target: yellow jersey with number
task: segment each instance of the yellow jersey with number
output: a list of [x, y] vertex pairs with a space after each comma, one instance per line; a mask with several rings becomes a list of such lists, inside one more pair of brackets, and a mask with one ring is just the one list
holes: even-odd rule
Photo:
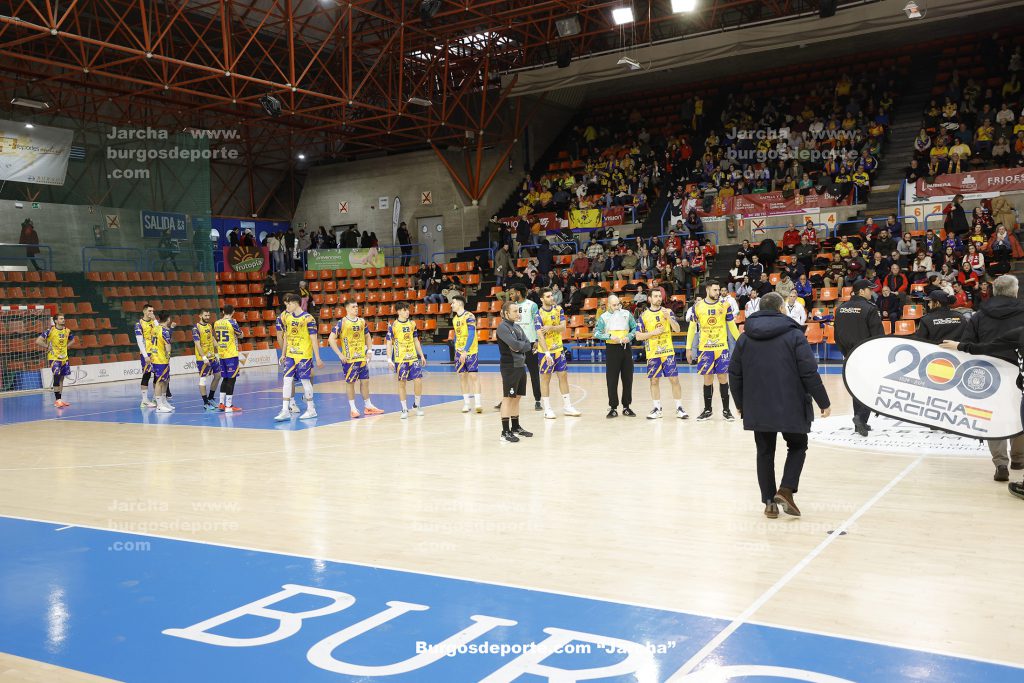
[[732, 306], [726, 298], [721, 298], [712, 304], [701, 298], [688, 310], [686, 318], [689, 323], [687, 334], [687, 342], [690, 349], [697, 351], [719, 351], [728, 350], [739, 335], [738, 327], [735, 322]]
[[74, 333], [66, 327], [62, 329], [53, 326], [39, 336], [48, 344], [48, 352], [47, 357], [48, 361], [66, 361], [68, 358], [68, 346], [75, 337]]
[[334, 325], [333, 332], [337, 338], [338, 344], [342, 354], [342, 361], [347, 362], [364, 361], [367, 353], [366, 337], [367, 327], [364, 319], [358, 318], [354, 321], [345, 316]]
[[393, 360], [397, 363], [416, 361], [417, 357], [416, 341], [419, 335], [415, 324], [411, 319], [404, 322], [396, 320], [389, 325], [386, 339], [393, 343]]
[[147, 345], [147, 352], [150, 358], [150, 362], [155, 365], [164, 365], [169, 363], [171, 352], [171, 343], [172, 335], [170, 329], [158, 324], [154, 329], [154, 333]]
[[243, 336], [240, 328], [234, 319], [219, 319], [214, 324], [214, 337], [216, 344], [217, 354], [220, 359], [230, 359], [239, 357], [239, 341]]
[[317, 334], [317, 326], [314, 317], [306, 312], [296, 316], [286, 311], [279, 316], [276, 321], [276, 329], [284, 333], [285, 355], [290, 358], [297, 360], [308, 360], [313, 358], [313, 339]]
[[[540, 331], [542, 327], [560, 326], [565, 324], [565, 318], [562, 307], [557, 305], [549, 309], [540, 306], [535, 317], [535, 328], [539, 336], [541, 336]], [[542, 335], [545, 341], [548, 352], [562, 351], [563, 346], [562, 333], [557, 331], [549, 331]]]
[[201, 361], [211, 356], [216, 358], [216, 347], [214, 339], [214, 331], [213, 324], [197, 322], [193, 325], [192, 337], [194, 342], [198, 343], [200, 351], [195, 351], [195, 359]]
[[652, 332], [660, 326], [663, 327], [663, 332], [655, 336], [644, 340], [646, 358], [649, 360], [654, 359], [671, 357], [675, 355], [675, 351], [672, 336], [672, 328], [669, 321], [673, 318], [672, 312], [663, 306], [655, 310], [648, 308], [639, 316], [638, 325], [639, 330], [646, 333]]
[[455, 347], [456, 351], [471, 354], [477, 354], [478, 350], [478, 342], [475, 315], [465, 310], [463, 314], [453, 316], [453, 323], [455, 334]]

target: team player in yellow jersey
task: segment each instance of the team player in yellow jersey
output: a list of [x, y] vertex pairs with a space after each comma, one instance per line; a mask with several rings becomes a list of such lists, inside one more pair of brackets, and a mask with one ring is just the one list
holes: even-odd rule
[[455, 366], [456, 373], [459, 377], [464, 400], [462, 412], [467, 413], [471, 411], [471, 396], [475, 402], [475, 413], [482, 413], [482, 409], [478, 368], [478, 339], [475, 316], [465, 309], [466, 299], [459, 294], [451, 298], [452, 314], [454, 332]]
[[550, 405], [550, 384], [552, 374], [557, 373], [559, 385], [563, 400], [563, 413], [567, 416], [580, 416], [581, 412], [571, 404], [567, 371], [567, 360], [561, 334], [566, 330], [566, 319], [561, 306], [555, 305], [551, 289], [543, 289], [540, 296], [542, 304], [534, 317], [534, 326], [537, 333], [537, 355], [541, 384], [541, 400], [544, 411], [544, 418], [555, 419], [556, 415]]
[[221, 412], [230, 413], [241, 412], [241, 408], [233, 405], [233, 396], [238, 374], [240, 370], [239, 345], [244, 336], [237, 322], [233, 319], [234, 307], [230, 305], [224, 305], [221, 310], [223, 316], [214, 323], [214, 337], [217, 353], [220, 363], [222, 380], [221, 384], [220, 399], [217, 410]]
[[324, 364], [320, 357], [317, 325], [314, 317], [302, 309], [300, 297], [292, 292], [283, 296], [286, 311], [276, 320], [276, 327], [283, 335], [282, 357], [281, 361], [284, 371], [282, 395], [283, 403], [281, 412], [275, 417], [275, 421], [288, 421], [291, 417], [291, 406], [294, 402], [294, 383], [297, 378], [302, 383], [306, 410], [300, 415], [300, 419], [313, 419], [318, 416], [315, 408], [312, 381], [314, 358], [317, 367], [322, 368]]
[[74, 333], [66, 327], [66, 317], [62, 314], [58, 314], [52, 321], [51, 327], [42, 333], [35, 341], [36, 345], [47, 350], [47, 361], [53, 378], [52, 387], [55, 398], [54, 406], [58, 408], [70, 407], [70, 404], [62, 399], [63, 386], [64, 378], [70, 374], [70, 366], [68, 354], [68, 348], [76, 339]]
[[157, 324], [149, 340], [149, 344], [147, 349], [154, 382], [154, 397], [157, 405], [156, 413], [172, 413], [175, 409], [167, 399], [167, 389], [169, 382], [172, 335], [171, 331], [172, 325], [169, 313], [165, 311], [158, 311], [154, 319]]
[[664, 377], [668, 378], [676, 405], [676, 417], [680, 419], [688, 419], [688, 415], [682, 405], [681, 392], [672, 334], [680, 331], [680, 326], [674, 314], [670, 309], [662, 307], [662, 289], [656, 288], [649, 292], [649, 307], [638, 316], [638, 329], [636, 339], [644, 342], [647, 361], [647, 373], [650, 383], [653, 407], [647, 419], [659, 419], [663, 417], [660, 389], [660, 379]]
[[135, 339], [140, 352], [140, 364], [142, 369], [141, 386], [141, 399], [140, 408], [156, 407], [157, 403], [149, 398], [149, 385], [152, 374], [151, 364], [148, 349], [152, 338], [158, 325], [154, 319], [154, 307], [148, 303], [143, 305], [142, 316], [134, 328]]
[[409, 316], [409, 304], [404, 302], [396, 303], [397, 320], [390, 322], [386, 337], [387, 355], [392, 370], [396, 372], [399, 384], [399, 391], [401, 406], [401, 419], [408, 419], [409, 413], [407, 402], [407, 384], [410, 380], [413, 384], [414, 396], [413, 406], [418, 416], [423, 416], [422, 399], [422, 369], [427, 364], [415, 323]]
[[199, 320], [193, 325], [192, 334], [196, 364], [199, 375], [199, 387], [205, 410], [212, 411], [217, 410], [216, 393], [221, 377], [221, 368], [214, 338], [214, 328], [211, 322], [211, 313], [208, 308], [204, 308], [199, 311]]
[[364, 319], [358, 317], [358, 303], [349, 300], [345, 305], [346, 315], [333, 326], [329, 339], [329, 344], [341, 361], [350, 405], [350, 417], [355, 418], [361, 417], [355, 399], [355, 384], [359, 383], [364, 405], [364, 414], [369, 415], [381, 414], [385, 412], [373, 405], [370, 395], [368, 363], [372, 347], [371, 337]]
[[730, 410], [728, 376], [730, 353], [739, 335], [735, 319], [735, 310], [730, 299], [721, 297], [721, 287], [717, 281], [710, 280], [705, 283], [705, 297], [697, 300], [687, 313], [688, 328], [687, 339], [687, 362], [697, 362], [698, 372], [704, 379], [704, 409], [697, 419], [698, 423], [712, 418], [713, 385], [717, 375], [725, 420], [733, 422], [734, 418]]

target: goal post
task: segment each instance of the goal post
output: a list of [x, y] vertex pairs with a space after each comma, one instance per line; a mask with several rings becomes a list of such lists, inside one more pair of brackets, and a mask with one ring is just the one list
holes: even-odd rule
[[21, 305], [0, 305], [0, 395], [15, 392], [38, 391], [50, 388], [43, 384], [41, 369], [45, 368], [47, 352], [36, 344], [35, 340], [50, 327], [55, 310], [53, 306], [26, 304]]

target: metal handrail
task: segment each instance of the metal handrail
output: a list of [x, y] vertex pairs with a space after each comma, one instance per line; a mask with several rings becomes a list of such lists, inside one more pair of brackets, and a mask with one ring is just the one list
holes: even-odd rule
[[490, 248], [478, 248], [476, 249], [470, 249], [456, 250], [437, 252], [431, 254], [431, 262], [435, 262], [437, 256], [442, 256], [446, 254], [459, 254], [479, 252], [486, 252], [493, 262], [494, 250]]
[[[579, 245], [574, 241], [562, 241], [558, 242], [548, 242], [549, 246], [552, 247], [562, 245], [571, 245], [574, 249], [572, 253], [576, 254], [579, 250]], [[528, 245], [521, 245], [517, 252], [517, 258], [521, 258], [524, 250], [531, 249], [538, 249], [538, 244], [530, 244]]]
[[[928, 229], [928, 221], [931, 217], [936, 216], [940, 216], [945, 217], [945, 214], [941, 212], [935, 212], [928, 214], [923, 218], [925, 231], [929, 230]], [[938, 234], [938, 231], [935, 232]]]
[[[92, 263], [121, 263], [130, 264], [131, 268], [136, 271], [140, 271], [144, 270], [142, 266], [142, 257], [141, 250], [137, 248], [125, 247], [108, 247], [86, 246], [81, 248], [81, 257], [83, 272], [92, 272]], [[90, 256], [89, 251], [100, 252], [128, 252], [132, 254], [132, 258], [114, 258], [106, 255], [100, 256]]]
[[[22, 249], [35, 248], [40, 249], [40, 254], [33, 256], [23, 255], [25, 256], [9, 256], [5, 254], [0, 255], [0, 260], [24, 260], [28, 263], [34, 259], [42, 259], [47, 267], [42, 270], [49, 271], [53, 271], [52, 264], [53, 262], [51, 245], [45, 244], [0, 243], [0, 248], [18, 248]], [[44, 256], [42, 252], [46, 252]]]

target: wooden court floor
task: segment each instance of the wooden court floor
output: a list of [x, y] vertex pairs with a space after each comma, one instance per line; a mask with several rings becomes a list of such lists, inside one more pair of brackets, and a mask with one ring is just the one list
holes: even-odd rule
[[[988, 455], [967, 457], [872, 450], [870, 437], [859, 450], [812, 442], [798, 495], [802, 518], [764, 519], [756, 483], [752, 435], [721, 419], [717, 390], [712, 422], [643, 419], [651, 404], [645, 376], [635, 376], [635, 418], [607, 419], [603, 373], [571, 372], [572, 397], [584, 416], [544, 421], [525, 400], [522, 421], [536, 436], [517, 445], [498, 442], [499, 419], [492, 407], [501, 389], [498, 374], [483, 372], [484, 414], [461, 414], [459, 401], [430, 406], [423, 417], [401, 421], [396, 413], [302, 430], [245, 429], [44, 419], [2, 425], [4, 456], [0, 468], [0, 515], [127, 531], [173, 522], [165, 536], [472, 579], [774, 625], [1024, 666], [1022, 505], [993, 480]], [[0, 680], [95, 681], [91, 676], [8, 655], [0, 655]], [[439, 366], [427, 375], [427, 393], [458, 396], [457, 378]], [[74, 411], [100, 411], [112, 388], [70, 394]], [[850, 401], [837, 374], [824, 376], [837, 415], [851, 414]], [[682, 375], [684, 402], [692, 417], [700, 411], [701, 391], [697, 376]], [[279, 407], [270, 374], [258, 395], [272, 413]], [[321, 403], [344, 400], [334, 382], [320, 385]], [[389, 378], [374, 377], [375, 391], [396, 391]], [[174, 390], [184, 397], [191, 385], [182, 379]], [[246, 404], [245, 383], [240, 383], [238, 404]]]

